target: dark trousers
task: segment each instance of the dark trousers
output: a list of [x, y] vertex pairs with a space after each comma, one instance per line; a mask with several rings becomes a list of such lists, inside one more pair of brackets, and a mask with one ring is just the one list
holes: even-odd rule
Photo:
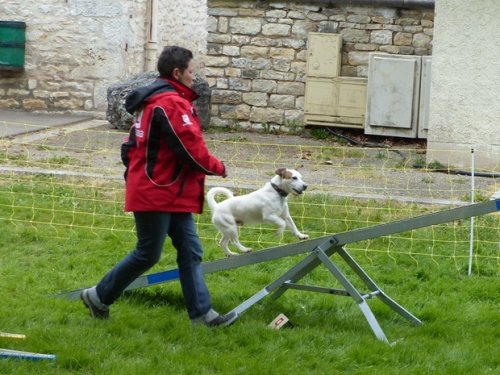
[[137, 236], [137, 243], [135, 249], [124, 258], [100, 281], [96, 287], [97, 294], [103, 304], [110, 305], [118, 298], [128, 285], [159, 261], [162, 251], [166, 236], [168, 235], [177, 251], [177, 261], [181, 286], [188, 314], [191, 320], [208, 312], [211, 308], [211, 300], [209, 292], [204, 280], [201, 268], [202, 252], [202, 246], [196, 230], [192, 213], [138, 212], [134, 213]]

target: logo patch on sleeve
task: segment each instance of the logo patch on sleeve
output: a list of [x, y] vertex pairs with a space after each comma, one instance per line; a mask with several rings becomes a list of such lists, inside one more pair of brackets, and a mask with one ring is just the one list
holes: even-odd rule
[[192, 123], [188, 115], [187, 114], [183, 114], [182, 117], [183, 125], [185, 126], [192, 125]]

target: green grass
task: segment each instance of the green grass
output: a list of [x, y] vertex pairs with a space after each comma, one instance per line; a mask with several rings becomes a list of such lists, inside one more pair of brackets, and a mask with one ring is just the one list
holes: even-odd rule
[[316, 139], [320, 139], [323, 140], [328, 138], [332, 135], [326, 129], [322, 128], [313, 128], [311, 131], [311, 136]]
[[[0, 182], [0, 301], [0, 331], [26, 334], [26, 340], [0, 339], [0, 348], [57, 354], [57, 361], [36, 362], [0, 359], [0, 374], [356, 374], [495, 374], [500, 364], [498, 353], [499, 260], [498, 235], [500, 217], [491, 215], [476, 218], [481, 241], [477, 248], [474, 275], [466, 277], [469, 223], [465, 220], [354, 244], [347, 249], [376, 283], [391, 297], [423, 321], [423, 326], [414, 326], [376, 299], [368, 303], [389, 340], [398, 344], [391, 346], [376, 339], [359, 309], [350, 298], [290, 290], [278, 299], [265, 298], [247, 311], [234, 326], [218, 329], [191, 326], [186, 314], [179, 285], [175, 282], [128, 292], [113, 305], [111, 321], [96, 321], [90, 318], [80, 301], [70, 301], [53, 297], [54, 293], [92, 285], [133, 247], [135, 238], [131, 216], [123, 214], [121, 185], [42, 177], [21, 177]], [[311, 195], [291, 200], [290, 206], [298, 226], [313, 237], [423, 214], [436, 209], [392, 202], [362, 201]], [[207, 275], [206, 279], [212, 294], [214, 307], [223, 312], [232, 309], [277, 278], [304, 257], [296, 256]], [[206, 212], [197, 218], [207, 261], [224, 257], [215, 239], [217, 235]], [[242, 227], [240, 240], [258, 250], [279, 242], [270, 227]], [[338, 282], [321, 266], [301, 281], [306, 284], [339, 288]], [[150, 272], [175, 268], [175, 253], [168, 242], [162, 259]], [[284, 313], [294, 324], [277, 331], [266, 327], [279, 313]], [[337, 256], [333, 260], [363, 292], [361, 284]], [[287, 232], [281, 243], [296, 242], [291, 234]]]

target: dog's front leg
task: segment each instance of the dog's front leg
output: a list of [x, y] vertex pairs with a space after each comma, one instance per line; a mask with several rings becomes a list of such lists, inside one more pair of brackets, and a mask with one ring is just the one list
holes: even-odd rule
[[276, 215], [272, 214], [271, 215], [265, 216], [263, 219], [267, 222], [275, 224], [278, 228], [276, 234], [279, 238], [282, 236], [286, 227], [286, 222], [280, 217]]
[[285, 220], [287, 225], [291, 230], [296, 237], [302, 240], [307, 239], [310, 237], [306, 234], [300, 232], [296, 226], [291, 216], [288, 216]]
[[296, 237], [302, 240], [310, 238], [307, 234], [301, 233], [296, 226], [287, 208], [284, 213], [283, 217], [288, 227]]

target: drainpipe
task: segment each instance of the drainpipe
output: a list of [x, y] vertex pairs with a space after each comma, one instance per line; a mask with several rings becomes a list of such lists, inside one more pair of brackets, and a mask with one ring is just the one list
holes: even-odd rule
[[158, 2], [158, 0], [148, 0], [147, 7], [147, 42], [145, 47], [144, 71], [156, 71], [156, 66], [158, 45], [157, 28]]
[[417, 9], [425, 8], [430, 9], [434, 9], [435, 5], [435, 0], [318, 0], [314, 1], [309, 1], [308, 3], [335, 5], [353, 5], [351, 6], [363, 5], [377, 7], [390, 7], [394, 8]]

